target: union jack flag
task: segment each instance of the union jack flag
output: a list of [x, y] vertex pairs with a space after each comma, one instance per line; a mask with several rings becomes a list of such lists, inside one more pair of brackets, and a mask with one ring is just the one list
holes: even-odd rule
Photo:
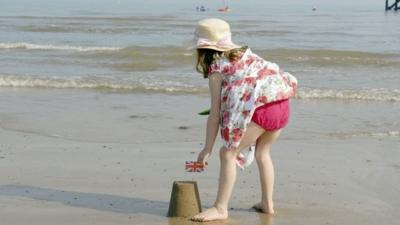
[[195, 161], [186, 161], [185, 166], [185, 170], [188, 172], [202, 172], [204, 171], [204, 167], [203, 163]]

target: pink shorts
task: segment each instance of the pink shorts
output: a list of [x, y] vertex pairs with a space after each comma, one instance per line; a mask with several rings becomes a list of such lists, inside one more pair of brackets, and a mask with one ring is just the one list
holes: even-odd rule
[[279, 101], [266, 104], [255, 109], [255, 111], [252, 117], [252, 121], [254, 122], [263, 128], [268, 131], [271, 131], [283, 128], [287, 125], [289, 119], [290, 111], [289, 100], [283, 100]]

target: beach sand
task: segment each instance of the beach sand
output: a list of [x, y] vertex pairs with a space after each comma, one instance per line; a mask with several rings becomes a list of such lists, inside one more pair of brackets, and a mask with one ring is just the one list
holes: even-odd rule
[[[204, 173], [188, 173], [184, 171], [184, 161], [195, 160], [204, 140], [206, 118], [196, 114], [209, 106], [207, 96], [96, 92], [83, 90], [21, 89], [1, 88], [0, 93], [0, 220], [0, 225], [34, 224], [130, 224], [159, 225], [198, 224], [182, 218], [166, 218], [173, 180], [193, 180], [198, 182], [202, 205], [206, 208], [212, 205], [216, 194], [219, 162], [217, 150], [222, 143], [218, 140], [208, 167]], [[272, 217], [249, 209], [260, 198], [257, 168], [254, 164], [244, 171], [238, 171], [238, 176], [230, 204], [230, 219], [220, 222], [212, 222], [206, 224], [258, 224], [269, 225], [374, 224], [397, 225], [400, 220], [400, 154], [399, 150], [400, 142], [398, 135], [390, 136], [347, 135], [352, 133], [351, 127], [335, 127], [336, 119], [329, 121], [329, 113], [324, 113], [326, 121], [322, 119], [320, 128], [326, 127], [329, 132], [313, 131], [312, 126], [320, 120], [307, 117], [307, 110], [333, 111], [328, 106], [352, 108], [364, 111], [371, 105], [365, 102], [353, 103], [325, 100], [313, 101], [293, 100], [293, 116], [290, 124], [273, 148], [272, 153], [276, 171], [275, 198], [276, 215]], [[388, 107], [397, 107], [386, 102]]]

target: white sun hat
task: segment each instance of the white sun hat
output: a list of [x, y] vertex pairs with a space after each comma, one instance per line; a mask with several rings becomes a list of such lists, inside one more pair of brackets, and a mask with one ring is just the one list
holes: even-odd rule
[[201, 49], [211, 49], [219, 51], [226, 51], [242, 47], [233, 43], [231, 39], [231, 33], [229, 24], [225, 21], [220, 19], [214, 18], [209, 18], [198, 21], [195, 31], [196, 48]]

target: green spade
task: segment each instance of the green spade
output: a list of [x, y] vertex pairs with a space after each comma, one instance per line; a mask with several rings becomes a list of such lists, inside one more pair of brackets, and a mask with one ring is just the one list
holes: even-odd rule
[[210, 109], [207, 109], [203, 111], [198, 113], [200, 115], [209, 115], [210, 113]]

